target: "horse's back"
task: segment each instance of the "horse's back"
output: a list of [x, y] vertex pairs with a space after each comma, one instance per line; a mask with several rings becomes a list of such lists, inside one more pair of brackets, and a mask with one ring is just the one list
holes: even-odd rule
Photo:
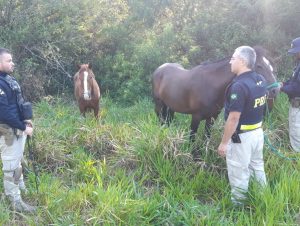
[[200, 99], [199, 95], [194, 95], [196, 98], [191, 99], [190, 97], [192, 92], [199, 92], [199, 89], [195, 88], [195, 90], [193, 84], [197, 76], [199, 77], [199, 73], [197, 71], [184, 69], [180, 64], [172, 63], [166, 63], [161, 66], [154, 72], [152, 80], [152, 84], [154, 99], [161, 101], [169, 107], [174, 111], [184, 113], [189, 113], [194, 106], [199, 104]]
[[188, 70], [184, 69], [180, 64], [176, 63], [166, 63], [162, 65], [155, 70], [152, 76], [152, 81], [153, 85], [159, 83], [163, 80], [169, 79], [174, 81], [175, 80], [181, 76], [184, 76]]
[[172, 81], [172, 85], [174, 85], [180, 76], [184, 73], [185, 69], [179, 64], [175, 63], [165, 63], [157, 68], [154, 72], [152, 76], [152, 87], [153, 93], [155, 96], [159, 96], [161, 92], [162, 91], [166, 89], [166, 85], [170, 84], [169, 80], [170, 81]]
[[177, 63], [166, 63], [160, 66], [154, 71], [153, 75], [153, 79], [154, 79], [158, 76], [162, 74], [170, 73], [174, 72], [173, 73], [177, 71], [185, 71], [187, 70], [183, 68], [183, 66]]

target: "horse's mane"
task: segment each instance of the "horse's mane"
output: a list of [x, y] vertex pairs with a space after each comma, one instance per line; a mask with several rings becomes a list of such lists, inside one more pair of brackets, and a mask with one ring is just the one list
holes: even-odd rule
[[[213, 60], [209, 59], [194, 67], [191, 69], [195, 69], [198, 70], [195, 68], [202, 67], [208, 68], [213, 67], [222, 67], [226, 64], [228, 64], [232, 56], [230, 55], [231, 56], [227, 56], [220, 59]], [[252, 47], [255, 51], [258, 59], [259, 58], [266, 56], [267, 52], [267, 50], [262, 47], [257, 45], [257, 46]], [[172, 65], [182, 69], [184, 69], [183, 66], [177, 63], [166, 63], [162, 65], [158, 68], [161, 68], [167, 65]], [[268, 58], [269, 61], [270, 59], [271, 64], [273, 64], [272, 59]]]
[[[214, 60], [210, 60], [210, 59], [203, 62], [198, 66], [204, 66], [208, 65], [215, 64], [228, 61], [230, 60], [231, 56], [227, 56], [225, 57], [224, 57], [220, 59]], [[255, 50], [257, 57], [262, 57], [267, 55], [267, 50], [261, 46], [257, 45], [252, 48]]]
[[208, 65], [222, 62], [227, 61], [230, 59], [230, 56], [225, 57], [220, 59], [214, 60], [210, 60], [210, 59], [203, 62], [198, 66], [204, 66]]
[[257, 58], [264, 57], [266, 57], [269, 61], [274, 69], [275, 65], [274, 60], [275, 59], [271, 57], [269, 51], [264, 48], [261, 46], [255, 46], [253, 47], [256, 52], [257, 56]]
[[266, 56], [267, 52], [267, 50], [260, 46], [254, 46], [253, 48], [256, 52], [257, 57], [261, 57]]

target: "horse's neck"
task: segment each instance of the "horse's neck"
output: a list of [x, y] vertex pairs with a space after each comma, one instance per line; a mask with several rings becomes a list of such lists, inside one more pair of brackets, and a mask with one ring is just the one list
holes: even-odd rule
[[266, 76], [262, 74], [262, 75], [265, 79], [267, 83], [267, 84], [271, 84], [277, 81], [277, 79], [273, 73], [272, 72], [270, 77], [268, 77]]
[[[210, 76], [215, 77], [212, 79], [220, 81], [220, 84], [227, 85], [232, 81], [235, 76], [231, 71], [229, 62], [228, 58], [223, 60], [219, 62], [213, 63], [212, 64], [208, 66], [212, 68], [211, 69], [211, 70], [215, 72], [216, 73], [211, 73]], [[210, 70], [210, 69], [209, 67], [208, 70]]]

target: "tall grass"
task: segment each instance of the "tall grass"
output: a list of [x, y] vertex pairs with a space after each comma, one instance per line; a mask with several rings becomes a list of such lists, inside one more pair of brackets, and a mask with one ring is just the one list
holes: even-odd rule
[[[45, 100], [35, 105], [35, 156], [39, 171], [39, 193], [36, 192], [35, 176], [31, 169], [26, 175], [27, 185], [30, 192], [26, 197], [27, 201], [40, 206], [36, 215], [17, 214], [11, 211], [4, 197], [0, 205], [0, 225], [7, 225], [296, 225], [295, 215], [299, 212], [300, 200], [300, 180], [299, 161], [290, 161], [269, 151], [269, 147], [265, 144], [265, 166], [269, 185], [264, 189], [253, 182], [250, 187], [248, 204], [242, 209], [236, 209], [231, 206], [230, 197], [230, 189], [227, 178], [225, 161], [217, 155], [216, 150], [220, 141], [224, 117], [220, 116], [213, 128], [211, 141], [207, 143], [203, 138], [203, 125], [199, 127], [196, 143], [190, 146], [188, 141], [190, 116], [177, 114], [173, 123], [168, 127], [159, 125], [150, 100], [145, 99], [128, 108], [118, 106], [109, 99], [102, 99], [100, 120], [96, 121], [90, 113], [85, 119], [79, 115], [79, 111], [72, 101], [57, 98], [50, 101]], [[273, 111], [265, 119], [264, 129], [271, 143], [285, 156], [300, 157], [289, 148], [287, 113], [288, 106], [286, 97], [280, 96]], [[196, 146], [200, 152], [201, 162], [193, 162], [191, 152]]]

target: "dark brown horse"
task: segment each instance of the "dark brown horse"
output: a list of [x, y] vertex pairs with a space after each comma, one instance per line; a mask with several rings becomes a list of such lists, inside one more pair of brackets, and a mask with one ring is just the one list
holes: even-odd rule
[[[223, 108], [225, 89], [235, 76], [231, 71], [230, 63], [230, 56], [222, 60], [212, 63], [208, 63], [197, 66], [189, 70], [184, 69], [181, 65], [174, 63], [167, 63], [162, 65], [156, 69], [152, 77], [152, 88], [155, 105], [155, 111], [162, 123], [170, 123], [174, 116], [174, 112], [184, 113], [193, 115], [192, 116], [190, 140], [194, 141], [199, 124], [201, 120], [206, 120], [205, 129], [205, 134], [210, 138], [210, 129], [214, 121]], [[255, 71], [264, 76], [269, 85], [275, 83], [276, 79], [273, 73], [273, 69], [270, 63], [265, 56], [265, 51], [261, 48], [255, 47], [257, 58], [255, 67]], [[273, 101], [280, 89], [274, 87], [269, 93], [268, 97], [269, 99], [268, 104], [271, 109]]]
[[79, 71], [74, 75], [74, 91], [75, 97], [78, 103], [80, 111], [83, 116], [85, 116], [85, 112], [90, 109], [93, 109], [95, 117], [98, 118], [99, 106], [100, 93], [100, 89], [95, 79], [95, 75], [91, 69], [91, 65], [89, 64], [82, 64], [77, 67], [79, 67]]

